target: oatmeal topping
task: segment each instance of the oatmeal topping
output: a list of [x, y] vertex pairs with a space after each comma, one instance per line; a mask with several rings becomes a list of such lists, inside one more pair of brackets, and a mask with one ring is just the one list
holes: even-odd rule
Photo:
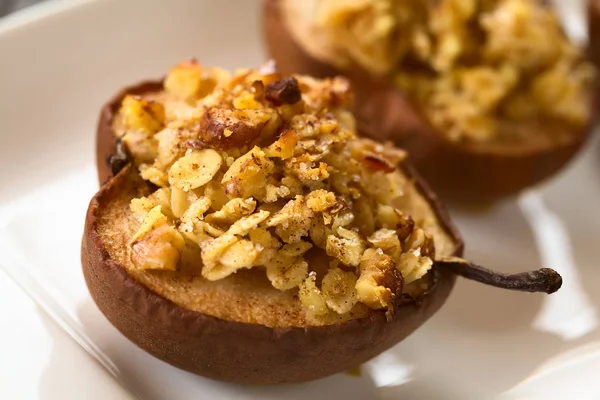
[[187, 62], [172, 69], [164, 82], [164, 91], [143, 96], [126, 96], [115, 122], [115, 131], [126, 144], [141, 177], [157, 187], [152, 195], [131, 200], [133, 234], [130, 244], [130, 259], [135, 269], [153, 271], [175, 271], [186, 247], [200, 251], [198, 273], [208, 280], [221, 280], [243, 269], [262, 269], [274, 288], [281, 290], [298, 290], [299, 300], [310, 317], [349, 313], [359, 303], [374, 309], [387, 309], [390, 313], [401, 300], [404, 288], [417, 285], [432, 267], [435, 254], [432, 237], [413, 220], [401, 206], [412, 183], [406, 179], [399, 168], [406, 155], [400, 150], [357, 137], [353, 118], [346, 107], [353, 101], [350, 86], [341, 78], [318, 80], [301, 76], [283, 77], [271, 71], [244, 70], [230, 76], [223, 70], [204, 68], [196, 62]]

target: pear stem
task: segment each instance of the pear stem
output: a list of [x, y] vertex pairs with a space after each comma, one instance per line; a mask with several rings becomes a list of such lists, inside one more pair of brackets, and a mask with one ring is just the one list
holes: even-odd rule
[[434, 265], [451, 271], [456, 275], [488, 285], [504, 289], [528, 292], [541, 292], [549, 294], [556, 292], [562, 286], [562, 278], [559, 273], [549, 268], [543, 268], [532, 271], [513, 274], [506, 274], [495, 272], [460, 258], [452, 257], [434, 261]]
[[111, 155], [107, 158], [107, 162], [111, 170], [112, 175], [115, 176], [122, 170], [129, 161], [128, 155], [121, 137], [119, 137], [115, 144], [115, 154]]

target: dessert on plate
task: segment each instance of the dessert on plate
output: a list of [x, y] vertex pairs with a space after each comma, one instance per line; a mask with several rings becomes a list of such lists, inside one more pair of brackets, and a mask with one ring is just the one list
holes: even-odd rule
[[233, 74], [218, 68], [205, 68], [192, 59], [173, 67], [162, 81], [148, 82], [123, 90], [103, 108], [97, 131], [99, 180], [103, 185], [90, 202], [81, 248], [84, 277], [94, 301], [112, 324], [137, 345], [157, 357], [180, 368], [215, 379], [248, 384], [277, 384], [306, 381], [349, 369], [388, 349], [413, 332], [442, 306], [459, 275], [501, 288], [552, 293], [562, 285], [560, 275], [548, 269], [513, 275], [500, 275], [461, 259], [463, 241], [434, 194], [412, 168], [405, 151], [357, 136], [354, 116], [349, 110], [354, 95], [346, 78], [317, 79], [306, 76], [279, 74], [270, 63], [259, 69], [242, 70]]

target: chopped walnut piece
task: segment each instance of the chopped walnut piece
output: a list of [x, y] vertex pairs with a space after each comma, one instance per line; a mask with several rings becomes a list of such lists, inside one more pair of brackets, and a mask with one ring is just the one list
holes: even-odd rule
[[394, 209], [394, 213], [396, 214], [397, 218], [396, 227], [396, 231], [400, 240], [402, 241], [409, 237], [412, 233], [415, 227], [415, 223], [411, 216], [407, 215], [398, 209]]
[[267, 99], [278, 105], [283, 104], [294, 104], [301, 100], [301, 92], [297, 80], [293, 76], [268, 83], [265, 88], [265, 94]]
[[290, 158], [294, 155], [295, 148], [297, 143], [297, 136], [293, 130], [288, 130], [278, 138], [279, 139], [265, 149], [265, 153], [267, 157], [275, 157], [280, 158], [283, 160]]
[[153, 134], [161, 130], [164, 125], [165, 117], [164, 106], [158, 102], [137, 96], [133, 96], [129, 95], [124, 98], [120, 112], [123, 118], [123, 122], [126, 128], [136, 130], [148, 134]]
[[147, 197], [133, 198], [130, 204], [130, 209], [134, 216], [139, 222], [143, 222], [150, 210], [159, 205], [161, 206], [161, 213], [168, 217], [173, 217], [170, 205], [171, 190], [168, 188], [160, 188]]
[[133, 242], [131, 246], [131, 261], [136, 268], [147, 270], [161, 270], [176, 271], [185, 243], [183, 238], [174, 227], [167, 225], [161, 225], [142, 238]]
[[322, 184], [323, 181], [330, 177], [327, 169], [328, 165], [323, 162], [304, 161], [293, 158], [285, 161], [290, 161], [285, 165], [303, 184], [311, 188], [319, 188]]
[[371, 244], [377, 248], [381, 249], [385, 254], [389, 255], [394, 258], [398, 257], [402, 251], [402, 246], [397, 234], [395, 230], [385, 229], [381, 229], [376, 231], [371, 235], [367, 239]]
[[203, 97], [214, 89], [217, 82], [209, 76], [205, 75], [203, 70], [196, 60], [191, 60], [187, 62], [179, 64], [170, 70], [165, 79], [164, 86], [167, 92], [171, 93], [185, 100], [194, 100]]
[[296, 196], [303, 194], [303, 186], [302, 182], [295, 177], [293, 176], [285, 176], [281, 181], [283, 185], [289, 189], [290, 191], [290, 195], [295, 197]]
[[151, 209], [139, 230], [133, 235], [131, 246], [130, 260], [135, 267], [140, 269], [161, 270], [165, 270], [176, 271], [181, 254], [185, 244], [184, 239], [174, 227], [168, 225], [167, 217], [161, 213], [161, 206], [159, 205]]
[[143, 222], [149, 211], [158, 204], [147, 197], [142, 197], [140, 198], [133, 198], [130, 204], [130, 209], [133, 215], [139, 222]]
[[354, 100], [349, 80], [340, 76], [336, 76], [329, 80], [321, 80], [306, 76], [297, 76], [298, 83], [303, 93], [303, 100], [312, 107], [319, 108], [325, 108], [328, 106], [332, 108], [342, 108], [351, 106]]
[[397, 270], [394, 262], [392, 258], [384, 253], [381, 249], [375, 249], [371, 248], [366, 250], [361, 258], [360, 269], [360, 274], [356, 284], [357, 300], [363, 303], [374, 309], [393, 309], [394, 301], [400, 298], [403, 287], [403, 279], [401, 273]]
[[430, 270], [433, 265], [433, 262], [431, 258], [425, 256], [421, 256], [421, 251], [420, 248], [401, 254], [397, 261], [396, 265], [399, 271], [401, 272], [406, 284], [410, 283], [422, 277]]
[[244, 93], [237, 97], [233, 101], [233, 107], [238, 110], [257, 110], [263, 107], [261, 103], [256, 100], [256, 93], [253, 93], [253, 91], [245, 91]]
[[[203, 142], [214, 148], [219, 149], [239, 148], [251, 145], [258, 140], [268, 127], [273, 133], [278, 124], [278, 117], [275, 111], [268, 109], [243, 109], [211, 108], [204, 113], [199, 124], [200, 138]], [[275, 127], [269, 124], [273, 120]]]
[[[354, 221], [354, 215], [350, 209], [339, 209], [335, 214], [332, 219], [332, 231], [337, 232], [340, 236], [344, 237], [348, 236], [339, 233], [339, 228], [346, 227]], [[323, 213], [324, 221], [328, 224], [329, 217], [328, 219], [329, 214], [327, 213]]]
[[334, 193], [322, 189], [318, 189], [308, 194], [306, 198], [307, 200], [307, 205], [312, 211], [317, 212], [322, 212], [334, 206], [338, 203], [336, 197]]
[[271, 184], [267, 184], [265, 188], [265, 194], [264, 201], [267, 203], [273, 203], [280, 199], [283, 199], [291, 197], [291, 191], [285, 186], [278, 186]]
[[435, 254], [435, 248], [433, 238], [429, 235], [421, 228], [418, 228], [413, 230], [411, 235], [406, 239], [405, 244], [407, 250], [415, 250], [420, 249], [421, 255], [428, 257], [434, 258]]
[[301, 256], [313, 247], [312, 243], [305, 241], [298, 242], [284, 245], [280, 250], [280, 254], [286, 257], [294, 257]]
[[269, 226], [275, 226], [275, 230], [278, 236], [286, 243], [295, 243], [300, 241], [302, 237], [307, 236], [309, 231], [314, 214], [312, 210], [306, 205], [306, 199], [302, 196], [299, 196], [285, 204], [279, 212], [274, 215], [268, 223]]
[[264, 101], [265, 97], [265, 83], [261, 80], [256, 80], [252, 82], [252, 83], [250, 91], [253, 93], [255, 101], [262, 103]]

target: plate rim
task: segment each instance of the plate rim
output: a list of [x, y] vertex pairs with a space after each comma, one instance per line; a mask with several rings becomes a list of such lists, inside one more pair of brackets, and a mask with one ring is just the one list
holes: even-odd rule
[[93, 3], [106, 0], [46, 0], [46, 1], [28, 6], [5, 16], [0, 19], [0, 37], [39, 22], [42, 20], [54, 17], [62, 13], [72, 11], [75, 9], [87, 6]]

